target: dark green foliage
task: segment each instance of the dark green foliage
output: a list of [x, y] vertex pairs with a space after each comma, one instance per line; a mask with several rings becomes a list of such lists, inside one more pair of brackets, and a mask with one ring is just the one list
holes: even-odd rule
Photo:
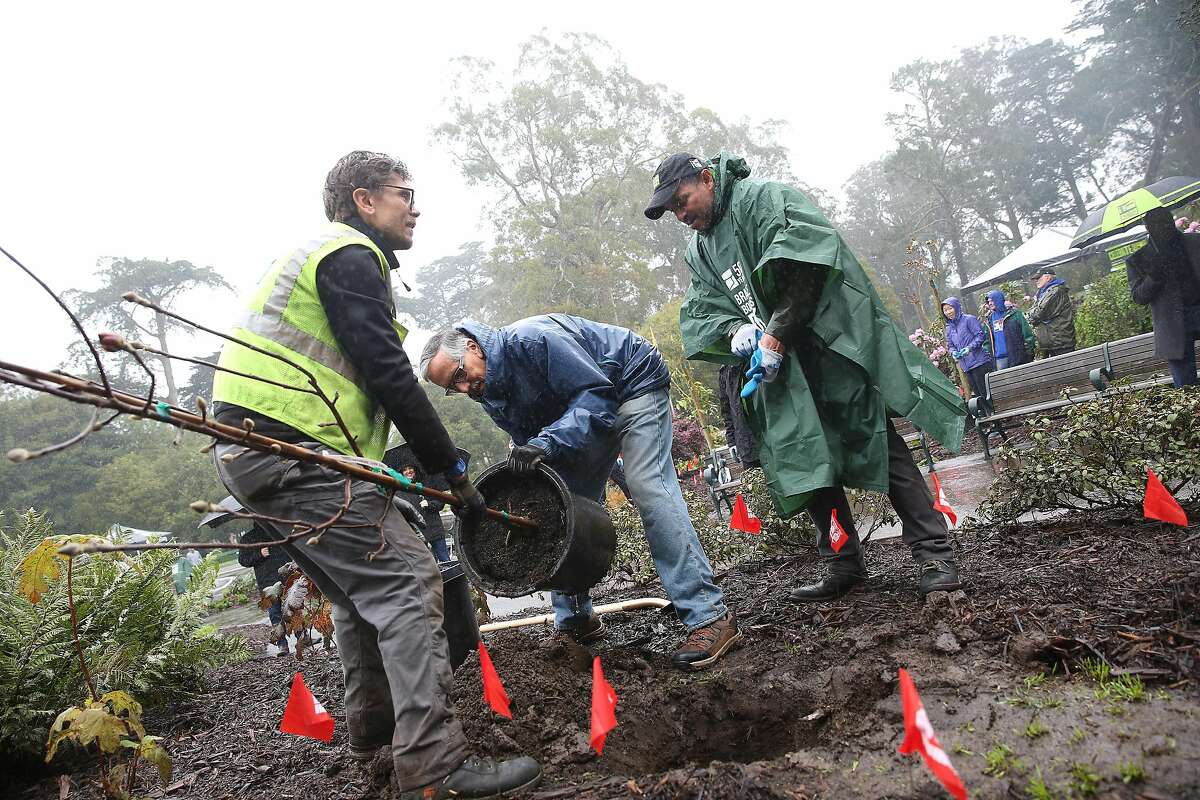
[[1116, 390], [1096, 400], [1068, 407], [1064, 420], [1037, 419], [1029, 421], [1031, 447], [1002, 454], [1011, 462], [993, 484], [975, 517], [983, 522], [1013, 521], [1026, 512], [1065, 509], [1123, 509], [1140, 514], [1149, 466], [1172, 492], [1188, 482], [1200, 479], [1200, 392], [1166, 387], [1136, 392]]
[[1077, 347], [1083, 348], [1152, 331], [1150, 307], [1135, 304], [1131, 298], [1126, 273], [1122, 270], [1110, 274], [1088, 286], [1076, 314], [1075, 323]]
[[[198, 452], [209, 440], [194, 434], [185, 434], [178, 445], [173, 444], [177, 431], [157, 423], [124, 418], [69, 449], [18, 465], [0, 459], [0, 508], [22, 510], [35, 507], [48, 515], [60, 532], [104, 533], [114, 523], [147, 530], [171, 532], [183, 537], [211, 536], [211, 531], [197, 532], [198, 516], [187, 507], [195, 500], [219, 501], [226, 493], [217, 480], [210, 456]], [[16, 393], [0, 399], [0, 454], [15, 446], [32, 449], [69, 438], [81, 430], [90, 417], [87, 409], [50, 396]]]
[[[206, 600], [218, 570], [211, 560], [193, 572], [188, 593], [175, 596], [170, 567], [179, 554], [172, 550], [157, 550], [136, 554], [96, 554], [76, 559], [73, 581], [81, 644], [99, 694], [124, 689], [148, 704], [192, 690], [201, 671], [244, 655], [241, 640], [222, 638], [204, 625]], [[65, 577], [59, 576], [35, 605], [18, 590], [18, 568], [25, 556], [54, 532], [44, 515], [31, 511], [21, 515], [0, 517], [0, 644], [0, 759], [7, 763], [41, 758], [49, 726], [60, 710], [81, 702], [88, 695], [71, 638]]]

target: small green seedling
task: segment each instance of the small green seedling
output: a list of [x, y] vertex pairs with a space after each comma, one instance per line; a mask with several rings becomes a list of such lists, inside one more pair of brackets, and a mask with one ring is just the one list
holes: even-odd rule
[[1029, 780], [1025, 788], [1027, 795], [1033, 800], [1055, 800], [1055, 796], [1045, 781], [1041, 773], [1040, 768]]
[[1023, 732], [1026, 737], [1032, 740], [1047, 734], [1050, 730], [1035, 716], [1025, 727]]
[[1085, 674], [1094, 681], [1102, 684], [1106, 682], [1110, 676], [1111, 668], [1109, 664], [1103, 660], [1098, 658], [1095, 659], [1087, 658], [1080, 663], [1080, 667]]
[[1118, 765], [1118, 773], [1123, 783], [1128, 784], [1145, 782], [1147, 778], [1147, 773], [1142, 765], [1131, 761], [1124, 763]]
[[1079, 727], [1075, 727], [1069, 740], [1071, 744], [1080, 744], [1085, 740], [1088, 734], [1085, 730]]
[[1070, 767], [1070, 775], [1069, 786], [1082, 797], [1090, 797], [1096, 794], [1102, 777], [1086, 764], [1077, 761]]
[[1006, 744], [996, 744], [985, 755], [986, 766], [983, 773], [1000, 779], [1012, 771], [1020, 771], [1024, 769], [1024, 764]]
[[1028, 676], [1023, 679], [1023, 684], [1027, 690], [1033, 690], [1042, 687], [1047, 677], [1045, 673], [1039, 673], [1035, 675]]

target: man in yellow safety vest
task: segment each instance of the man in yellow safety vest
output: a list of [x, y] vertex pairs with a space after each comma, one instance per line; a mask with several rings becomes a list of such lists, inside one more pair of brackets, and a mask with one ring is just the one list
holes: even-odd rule
[[[394, 251], [410, 249], [419, 213], [406, 165], [381, 153], [354, 151], [338, 161], [325, 180], [324, 205], [330, 225], [316, 237], [276, 261], [251, 294], [231, 334], [240, 342], [225, 345], [214, 384], [214, 414], [219, 421], [240, 427], [250, 421], [255, 432], [320, 451], [381, 461], [393, 423], [428, 473], [443, 473], [461, 504], [455, 512], [475, 522], [485, 507], [446, 431], [416, 379], [401, 343], [406, 332], [395, 318], [390, 273], [397, 265]], [[449, 698], [451, 679], [439, 568], [423, 540], [400, 513], [386, 513], [388, 500], [371, 483], [354, 481], [351, 504], [334, 525], [311, 544], [305, 536], [282, 546], [333, 603], [335, 631], [345, 676], [345, 705], [351, 757], [367, 762], [383, 747], [390, 745], [395, 787], [406, 797], [491, 797], [538, 782], [541, 767], [527, 756], [499, 762], [472, 757]], [[224, 443], [215, 449], [217, 471], [229, 491], [249, 510], [274, 518], [315, 524], [335, 517], [344, 503], [345, 476], [327, 468]], [[280, 539], [292, 533], [291, 524], [266, 523]], [[314, 376], [324, 397], [312, 392], [308, 375]]]

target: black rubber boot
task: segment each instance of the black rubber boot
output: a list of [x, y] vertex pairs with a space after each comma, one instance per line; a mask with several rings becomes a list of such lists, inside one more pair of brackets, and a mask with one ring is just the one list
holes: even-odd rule
[[791, 591], [788, 595], [789, 600], [797, 602], [806, 602], [830, 600], [841, 597], [859, 584], [866, 580], [866, 575], [862, 573], [831, 572], [826, 577], [815, 583], [801, 586]]
[[542, 777], [541, 767], [534, 759], [524, 756], [498, 762], [493, 760], [472, 756], [466, 759], [459, 768], [442, 780], [424, 787], [409, 790], [399, 793], [398, 800], [444, 800], [448, 798], [490, 798], [503, 796], [508, 793], [534, 787]]
[[955, 562], [950, 560], [930, 560], [921, 563], [921, 572], [919, 586], [919, 592], [923, 596], [935, 591], [953, 591], [961, 588], [962, 582]]

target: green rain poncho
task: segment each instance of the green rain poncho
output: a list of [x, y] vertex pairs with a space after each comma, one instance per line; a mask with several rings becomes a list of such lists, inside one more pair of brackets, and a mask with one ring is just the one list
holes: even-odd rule
[[774, 382], [763, 385], [743, 403], [761, 444], [760, 457], [777, 511], [786, 518], [804, 509], [813, 490], [830, 486], [846, 486], [884, 492], [888, 490], [887, 417], [902, 415], [954, 453], [960, 449], [967, 409], [955, 387], [895, 325], [862, 267], [817, 207], [797, 190], [777, 182], [748, 179], [750, 171], [744, 160], [723, 152], [711, 162], [716, 183], [716, 223], [707, 233], [694, 235], [685, 256], [692, 278], [680, 315], [685, 357], [734, 364], [741, 360], [729, 351], [729, 335], [735, 327], [749, 320], [761, 327], [771, 318], [783, 284], [795, 277], [825, 279], [810, 323], [790, 342], [780, 375]]

